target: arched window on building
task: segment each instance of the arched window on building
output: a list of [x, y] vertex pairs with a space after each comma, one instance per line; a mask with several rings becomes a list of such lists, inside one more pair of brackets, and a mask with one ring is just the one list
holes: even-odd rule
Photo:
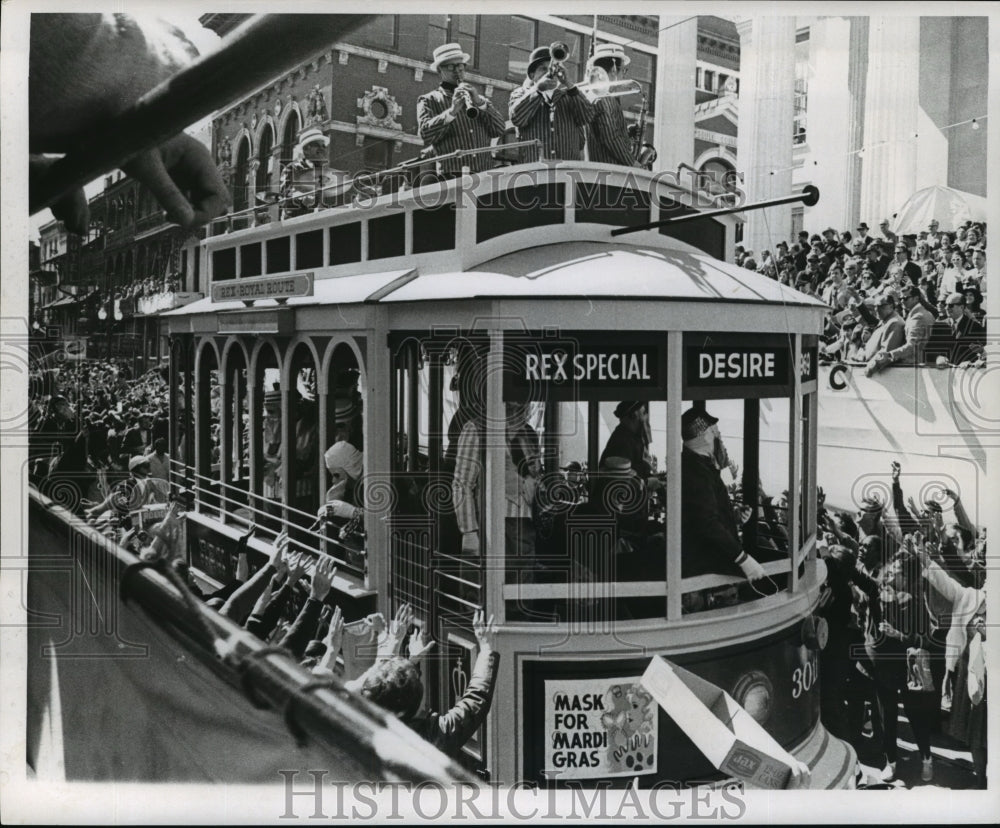
[[300, 127], [300, 120], [297, 112], [293, 111], [287, 119], [282, 137], [280, 163], [282, 168], [292, 161], [294, 148], [297, 141], [297, 137]]
[[232, 186], [233, 204], [234, 213], [245, 210], [249, 205], [247, 180], [250, 154], [250, 147], [249, 140], [245, 139], [240, 142], [237, 154], [237, 158]]
[[273, 181], [273, 164], [272, 151], [274, 144], [274, 129], [269, 123], [262, 131], [258, 153], [258, 166], [256, 172], [256, 185], [254, 195], [264, 192], [271, 192]]

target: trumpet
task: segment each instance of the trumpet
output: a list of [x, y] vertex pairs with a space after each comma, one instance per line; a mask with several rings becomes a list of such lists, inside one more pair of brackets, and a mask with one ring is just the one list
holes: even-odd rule
[[548, 76], [553, 77], [562, 70], [564, 62], [568, 59], [570, 52], [569, 46], [564, 42], [557, 41], [551, 43], [549, 47], [550, 55], [550, 61], [547, 73]]

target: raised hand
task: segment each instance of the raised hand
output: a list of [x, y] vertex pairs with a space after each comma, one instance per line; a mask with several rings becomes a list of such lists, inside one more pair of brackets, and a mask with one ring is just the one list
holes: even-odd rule
[[287, 552], [289, 541], [287, 531], [282, 531], [276, 538], [272, 547], [269, 563], [280, 577], [284, 577], [288, 571], [288, 556]]
[[387, 658], [399, 655], [408, 629], [412, 622], [413, 618], [412, 606], [408, 603], [403, 603], [398, 607], [396, 615], [379, 640], [378, 651], [378, 658]]
[[336, 572], [337, 568], [333, 558], [327, 555], [320, 555], [316, 563], [311, 582], [310, 591], [310, 597], [320, 601], [324, 601], [330, 590], [333, 578]]
[[423, 659], [435, 646], [435, 641], [428, 639], [424, 630], [420, 628], [414, 628], [414, 629], [408, 640], [407, 651], [407, 656], [411, 662], [416, 663]]
[[310, 560], [309, 556], [301, 552], [297, 552], [292, 555], [289, 564], [289, 580], [292, 585], [296, 584], [306, 573]]
[[480, 609], [475, 612], [473, 620], [473, 631], [481, 649], [493, 649], [493, 639], [495, 634], [494, 623], [494, 615], [490, 616], [488, 621], [485, 621], [485, 615], [484, 610]]
[[337, 606], [331, 615], [329, 628], [323, 640], [326, 647], [321, 663], [323, 667], [332, 670], [343, 644], [344, 628], [344, 622], [341, 608]]

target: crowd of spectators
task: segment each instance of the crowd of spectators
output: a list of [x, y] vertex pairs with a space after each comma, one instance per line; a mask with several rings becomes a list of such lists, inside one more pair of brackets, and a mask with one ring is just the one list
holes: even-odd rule
[[967, 221], [954, 232], [941, 232], [937, 220], [919, 234], [898, 236], [891, 231], [888, 219], [881, 222], [879, 233], [874, 236], [863, 222], [854, 233], [827, 228], [821, 235], [801, 230], [795, 242], [778, 241], [775, 252], [764, 250], [758, 258], [752, 250], [736, 247], [736, 263], [824, 301], [831, 309], [822, 338], [820, 356], [826, 360], [865, 364], [869, 376], [893, 364], [934, 362], [940, 366], [982, 364], [986, 339], [986, 225]]
[[930, 783], [934, 775], [933, 739], [953, 740], [971, 752], [977, 787], [986, 788], [986, 723], [985, 666], [981, 652], [986, 638], [985, 609], [986, 532], [973, 525], [956, 492], [947, 489], [921, 505], [903, 496], [899, 463], [892, 463], [891, 502], [867, 499], [857, 514], [819, 509], [820, 549], [828, 570], [827, 589], [821, 604], [830, 635], [821, 655], [821, 718], [831, 734], [854, 743], [860, 756], [872, 756], [887, 783], [907, 775], [897, 765], [897, 707], [901, 702], [920, 755], [920, 780]]
[[29, 478], [63, 505], [81, 514], [96, 504], [121, 514], [135, 508], [137, 500], [131, 491], [137, 488], [144, 502], [166, 502], [169, 461], [167, 446], [169, 434], [168, 386], [159, 368], [134, 379], [127, 360], [67, 362], [38, 370], [32, 378], [37, 393], [29, 395]]
[[336, 564], [330, 556], [294, 551], [287, 533], [278, 534], [263, 565], [251, 574], [246, 547], [257, 527], [253, 526], [238, 540], [235, 577], [214, 592], [204, 592], [205, 583], [193, 577], [180, 549], [178, 519], [173, 513], [153, 532], [167, 543], [139, 545], [136, 551], [149, 561], [160, 557], [179, 575], [193, 595], [270, 646], [284, 649], [319, 681], [336, 677], [345, 687], [380, 705], [453, 759], [481, 727], [492, 703], [499, 658], [493, 647], [493, 618], [486, 621], [483, 611], [476, 611], [471, 623], [478, 651], [469, 679], [452, 708], [442, 714], [426, 707], [421, 666], [436, 646], [407, 603], [401, 604], [390, 623], [378, 612], [346, 622], [342, 609], [328, 601], [336, 574]]

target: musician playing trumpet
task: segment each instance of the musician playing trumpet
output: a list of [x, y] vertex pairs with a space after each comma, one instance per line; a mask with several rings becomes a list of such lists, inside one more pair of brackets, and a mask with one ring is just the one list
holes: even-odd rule
[[[631, 166], [635, 166], [637, 162], [632, 148], [624, 115], [618, 97], [602, 96], [594, 100], [595, 114], [589, 125], [588, 142], [588, 157], [590, 161]], [[595, 86], [618, 81], [631, 61], [620, 44], [602, 43], [596, 46], [593, 55], [587, 62], [587, 76]]]
[[[504, 119], [490, 101], [465, 80], [466, 68], [470, 57], [458, 43], [449, 43], [434, 49], [432, 67], [442, 79], [438, 88], [420, 97], [417, 102], [418, 133], [426, 146], [433, 145], [436, 156], [440, 156], [460, 150], [476, 149], [490, 146], [492, 139], [503, 135], [505, 127]], [[438, 162], [438, 173], [448, 178], [460, 175], [463, 166], [468, 166], [473, 173], [490, 168], [494, 163], [490, 152], [484, 152]]]
[[[585, 129], [594, 117], [595, 107], [567, 76], [563, 62], [568, 56], [568, 48], [563, 43], [555, 43], [550, 46], [537, 47], [530, 55], [527, 67], [527, 77], [521, 86], [512, 91], [509, 102], [509, 118], [518, 131], [519, 140], [538, 140], [542, 147], [540, 158], [550, 160], [581, 160], [585, 139]], [[535, 161], [535, 149], [525, 150], [525, 161]]]

